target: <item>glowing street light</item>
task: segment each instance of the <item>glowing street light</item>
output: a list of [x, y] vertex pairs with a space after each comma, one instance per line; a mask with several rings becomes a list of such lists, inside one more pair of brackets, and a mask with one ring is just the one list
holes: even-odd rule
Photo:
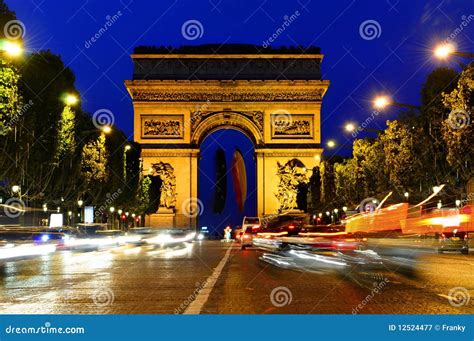
[[20, 186], [16, 185], [13, 185], [11, 189], [14, 194], [15, 192], [15, 194], [20, 192], [21, 189]]
[[459, 199], [455, 201], [456, 207], [460, 207], [461, 205], [461, 199], [460, 201]]
[[344, 129], [348, 132], [354, 132], [356, 129], [356, 127], [354, 123], [347, 123], [344, 128], [346, 128]]
[[115, 209], [114, 207], [110, 207], [109, 211], [112, 213], [116, 210]]
[[336, 146], [336, 142], [333, 140], [328, 140], [327, 143], [327, 147], [330, 148], [334, 148]]
[[103, 133], [107, 134], [111, 133], [112, 129], [111, 126], [106, 125], [104, 126], [100, 129], [104, 132]]
[[435, 48], [434, 53], [435, 56], [440, 59], [446, 59], [453, 51], [454, 53], [454, 46], [451, 44], [440, 44]]
[[128, 151], [131, 150], [131, 146], [130, 145], [126, 145], [124, 149], [126, 150], [124, 151]]
[[455, 55], [468, 58], [474, 58], [474, 53], [463, 52], [457, 51], [455, 50], [455, 46], [452, 44], [446, 43], [442, 43], [444, 44], [439, 44], [434, 50], [434, 56], [438, 58], [439, 59], [447, 59], [450, 55]]
[[9, 56], [13, 57], [17, 57], [23, 54], [24, 50], [21, 44], [17, 42], [7, 41], [9, 40], [3, 40], [1, 46], [2, 44], [1, 49]]
[[348, 208], [346, 206], [342, 206], [344, 207], [342, 208], [344, 212], [346, 212]]
[[409, 192], [405, 192], [404, 195], [404, 196], [408, 201], [409, 197]]
[[79, 200], [77, 201], [78, 207], [82, 207], [83, 203], [83, 200]]
[[385, 108], [392, 103], [391, 99], [387, 96], [379, 96], [375, 98], [373, 102], [375, 108], [379, 109], [383, 109]]
[[382, 96], [378, 96], [373, 100], [373, 104], [375, 108], [379, 110], [383, 110], [387, 107], [390, 106], [394, 106], [407, 109], [416, 110], [420, 110], [420, 107], [415, 105], [394, 102], [391, 97], [384, 95]]
[[77, 96], [72, 94], [67, 94], [64, 99], [65, 103], [69, 106], [73, 106], [77, 104], [79, 100]]

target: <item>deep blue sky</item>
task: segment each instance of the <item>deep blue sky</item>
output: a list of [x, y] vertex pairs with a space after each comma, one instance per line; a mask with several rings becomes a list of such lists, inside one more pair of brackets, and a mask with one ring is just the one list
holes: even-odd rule
[[[333, 1], [301, 0], [295, 1], [231, 0], [71, 0], [67, 1], [45, 0], [5, 0], [26, 26], [26, 44], [30, 51], [47, 48], [62, 56], [64, 62], [74, 70], [85, 109], [91, 113], [105, 107], [115, 113], [117, 125], [128, 134], [132, 134], [132, 106], [122, 81], [131, 78], [132, 64], [129, 55], [136, 45], [174, 45], [212, 43], [251, 43], [260, 45], [282, 25], [285, 15], [289, 16], [299, 11], [300, 15], [275, 42], [274, 46], [299, 44], [320, 46], [325, 56], [323, 67], [324, 78], [332, 82], [323, 104], [322, 123], [323, 140], [334, 138], [343, 143], [348, 137], [341, 133], [343, 124], [348, 120], [363, 121], [370, 115], [370, 100], [374, 94], [385, 91], [393, 93], [398, 102], [415, 103], [419, 102], [419, 90], [427, 74], [441, 63], [431, 57], [430, 49], [436, 41], [446, 38], [463, 23], [463, 16], [474, 14], [474, 0], [417, 1], [411, 0], [389, 0], [365, 1], [341, 0]], [[181, 25], [190, 18], [200, 21], [204, 28], [202, 39], [187, 41], [181, 34]], [[474, 19], [454, 39], [460, 50], [474, 50]], [[376, 20], [382, 28], [379, 37], [372, 40], [364, 40], [359, 33], [359, 25], [366, 20]], [[106, 17], [120, 11], [124, 15], [91, 47], [85, 49], [85, 44], [107, 21]], [[378, 117], [373, 126], [383, 125], [386, 118], [396, 118], [396, 109]], [[456, 68], [456, 62], [450, 64]]]
[[[331, 81], [322, 109], [322, 130], [323, 142], [334, 137], [340, 145], [353, 139], [341, 129], [347, 121], [363, 122], [370, 116], [372, 96], [384, 92], [393, 94], [397, 102], [417, 104], [421, 87], [428, 73], [444, 63], [433, 59], [431, 51], [436, 42], [443, 40], [461, 28], [454, 38], [459, 50], [474, 51], [474, 15], [474, 0], [439, 0], [435, 1], [409, 0], [341, 0], [325, 1], [309, 0], [286, 1], [272, 0], [82, 0], [5, 0], [26, 27], [25, 41], [29, 51], [48, 49], [62, 56], [64, 61], [75, 73], [84, 108], [91, 113], [104, 108], [114, 112], [117, 125], [132, 138], [132, 105], [123, 82], [132, 77], [132, 65], [130, 57], [134, 47], [141, 45], [165, 45], [174, 46], [211, 43], [248, 43], [261, 45], [283, 24], [285, 16], [290, 16], [298, 11], [299, 15], [273, 45], [317, 45], [325, 56], [323, 63], [323, 78]], [[185, 39], [181, 32], [182, 24], [189, 20], [198, 20], [204, 28], [201, 38], [191, 41]], [[86, 48], [85, 43], [106, 24], [107, 18], [121, 11], [122, 15], [97, 42]], [[380, 28], [373, 39], [363, 39], [359, 29], [366, 20], [376, 21]], [[386, 120], [396, 118], [397, 110], [392, 108], [371, 123], [370, 128], [382, 128]], [[237, 140], [243, 145], [250, 142], [244, 137], [226, 133], [228, 143], [226, 147], [228, 159], [233, 152], [233, 147]], [[455, 58], [445, 64], [456, 68], [461, 59]], [[211, 222], [220, 223], [222, 217], [209, 217]], [[228, 223], [239, 224], [237, 216]], [[203, 155], [203, 159], [211, 157], [214, 152]], [[211, 207], [206, 198], [205, 207]], [[212, 139], [207, 139], [205, 143], [212, 143]], [[215, 150], [215, 145], [208, 150]]]

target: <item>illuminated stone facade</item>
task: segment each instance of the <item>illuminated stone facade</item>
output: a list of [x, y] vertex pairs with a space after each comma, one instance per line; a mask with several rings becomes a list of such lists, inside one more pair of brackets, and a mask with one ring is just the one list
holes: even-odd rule
[[[306, 54], [286, 53], [275, 50], [271, 53], [238, 53], [239, 47], [230, 47], [231, 53], [186, 53], [186, 48], [170, 53], [132, 54], [134, 65], [134, 79], [125, 83], [134, 102], [134, 139], [142, 145], [143, 170], [148, 174], [153, 174], [153, 164], [165, 163], [171, 165], [175, 179], [175, 204], [173, 208], [160, 207], [157, 213], [149, 216], [145, 224], [157, 227], [197, 227], [197, 212], [189, 212], [189, 202], [198, 199], [198, 174], [200, 145], [206, 136], [219, 129], [228, 128], [240, 130], [254, 142], [257, 178], [257, 211], [259, 215], [273, 214], [281, 207], [276, 195], [278, 188], [278, 162], [282, 165], [295, 158], [301, 161], [309, 172], [319, 163], [321, 152], [320, 111], [323, 97], [330, 82], [321, 79], [320, 65], [323, 57], [319, 53]], [[248, 184], [251, 191], [254, 184]]]

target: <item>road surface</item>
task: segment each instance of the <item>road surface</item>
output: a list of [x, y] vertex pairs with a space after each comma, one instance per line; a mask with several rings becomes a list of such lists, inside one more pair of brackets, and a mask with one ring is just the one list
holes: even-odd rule
[[[332, 274], [311, 273], [280, 268], [260, 260], [261, 251], [250, 249], [242, 251], [235, 245], [214, 240], [181, 244], [175, 247], [162, 249], [149, 246], [123, 246], [109, 249], [84, 252], [62, 251], [30, 259], [6, 262], [1, 265], [0, 314], [184, 314], [188, 313], [217, 314], [260, 314], [265, 313], [332, 314], [460, 314], [474, 314], [474, 255], [448, 254], [429, 254], [421, 258], [417, 278], [409, 278], [392, 273]], [[453, 293], [460, 290], [461, 300], [453, 300]]]

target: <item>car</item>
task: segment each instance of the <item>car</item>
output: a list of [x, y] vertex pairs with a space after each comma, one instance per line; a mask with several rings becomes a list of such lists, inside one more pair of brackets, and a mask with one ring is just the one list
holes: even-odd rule
[[233, 231], [233, 239], [237, 241], [239, 241], [242, 233], [242, 228], [240, 226], [236, 226], [236, 227]]
[[259, 233], [273, 234], [276, 236], [295, 236], [299, 234], [304, 226], [308, 225], [310, 216], [306, 214], [298, 213], [288, 213], [279, 215], [268, 221], [267, 225]]
[[285, 243], [281, 241], [281, 238], [288, 237], [297, 236], [304, 226], [308, 225], [310, 217], [309, 215], [302, 213], [284, 213], [273, 217], [266, 222], [266, 224], [259, 229], [256, 236], [252, 240], [252, 245], [261, 249], [270, 250], [279, 249], [284, 247]]
[[259, 230], [261, 226], [261, 221], [259, 217], [249, 217], [245, 216], [243, 219], [240, 235], [240, 238], [236, 238], [239, 240], [242, 251], [243, 250], [247, 248], [245, 247], [252, 246], [252, 240]]
[[469, 234], [464, 231], [459, 231], [458, 229], [454, 229], [451, 231], [445, 231], [439, 235], [439, 241], [438, 252], [442, 253], [445, 251], [453, 251], [460, 252], [463, 254], [469, 254], [469, 239], [468, 241]]

